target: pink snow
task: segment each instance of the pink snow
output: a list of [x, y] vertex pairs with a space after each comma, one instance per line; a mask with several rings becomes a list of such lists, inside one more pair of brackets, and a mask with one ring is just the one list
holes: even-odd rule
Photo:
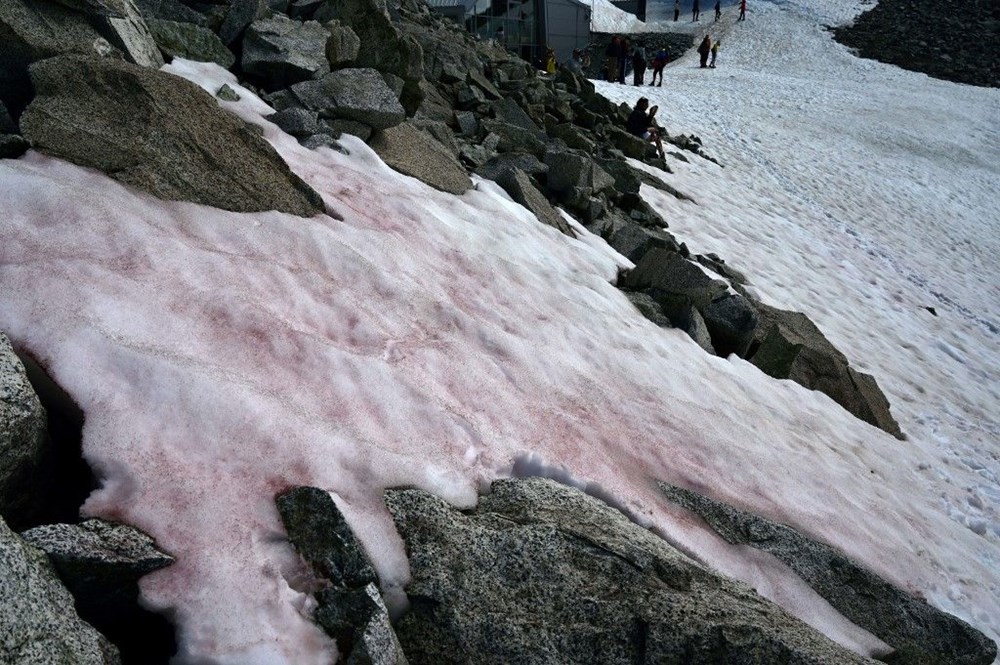
[[[142, 579], [143, 599], [153, 608], [171, 611], [180, 625], [181, 662], [328, 664], [336, 658], [335, 645], [308, 621], [310, 577], [284, 537], [272, 498], [286, 487], [306, 484], [330, 490], [365, 545], [393, 602], [400, 608], [407, 570], [404, 552], [380, 497], [385, 487], [420, 486], [458, 505], [470, 506], [489, 481], [512, 473], [515, 463], [601, 490], [638, 521], [711, 566], [741, 578], [843, 643], [865, 653], [880, 647], [876, 640], [848, 624], [769, 556], [729, 547], [691, 516], [660, 498], [655, 480], [681, 485], [794, 526], [837, 546], [905, 588], [927, 592], [961, 579], [990, 577], [968, 547], [975, 535], [934, 510], [935, 497], [914, 491], [915, 471], [892, 462], [903, 443], [851, 417], [821, 394], [767, 378], [744, 361], [708, 356], [680, 331], [660, 329], [644, 319], [611, 283], [621, 260], [589, 236], [576, 241], [544, 225], [486, 181], [459, 198], [443, 194], [388, 169], [361, 141], [344, 139], [351, 154], [306, 150], [259, 116], [267, 107], [217, 67], [180, 62], [169, 68], [214, 91], [225, 81], [244, 97], [222, 105], [257, 125], [295, 171], [318, 190], [336, 215], [305, 219], [277, 213], [237, 214], [186, 203], [160, 201], [94, 172], [34, 153], [0, 163], [0, 286], [0, 328], [42, 364], [85, 410], [84, 453], [104, 482], [84, 506], [84, 513], [132, 523], [151, 534], [178, 563]], [[999, 615], [995, 597], [980, 605]]]

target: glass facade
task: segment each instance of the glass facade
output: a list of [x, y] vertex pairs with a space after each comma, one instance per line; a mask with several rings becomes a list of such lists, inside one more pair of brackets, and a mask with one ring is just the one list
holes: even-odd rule
[[[540, 7], [542, 0], [478, 0], [471, 14], [466, 18], [466, 28], [481, 39], [501, 39], [506, 48], [529, 62], [536, 62], [544, 51]], [[497, 33], [502, 28], [502, 37]]]

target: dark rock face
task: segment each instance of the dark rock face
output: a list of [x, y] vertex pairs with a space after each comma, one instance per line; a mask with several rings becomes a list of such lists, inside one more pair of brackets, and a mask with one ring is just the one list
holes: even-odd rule
[[904, 0], [880, 0], [875, 6], [858, 17], [852, 25], [832, 29], [837, 41], [856, 49], [861, 57], [874, 59], [937, 78], [984, 87], [1000, 87], [1000, 10], [1000, 6], [992, 0], [937, 0], [927, 3]]
[[810, 389], [823, 392], [855, 416], [899, 438], [903, 436], [898, 424], [891, 415], [888, 401], [872, 377], [857, 372], [849, 367], [846, 357], [829, 342], [822, 333], [804, 314], [776, 309], [758, 304], [758, 310], [761, 314], [761, 323], [758, 327], [759, 348], [752, 352], [749, 358], [751, 362], [772, 377], [792, 380]]
[[81, 165], [98, 168], [118, 180], [166, 200], [184, 200], [239, 212], [276, 210], [309, 217], [326, 210], [319, 195], [293, 174], [273, 149], [240, 120], [220, 109], [214, 99], [195, 85], [178, 77], [126, 63], [79, 56], [62, 56], [34, 64], [31, 72], [38, 94], [21, 119], [22, 131], [35, 148]]
[[37, 509], [33, 501], [33, 491], [43, 485], [41, 474], [47, 447], [46, 413], [28, 380], [24, 367], [14, 352], [10, 342], [4, 334], [0, 332], [0, 516], [16, 526], [30, 521]]
[[114, 49], [87, 21], [84, 16], [52, 3], [23, 0], [6, 0], [0, 4], [0, 101], [4, 102], [15, 117], [19, 116], [33, 94], [28, 72], [29, 65], [35, 61], [66, 53], [78, 53], [92, 55], [111, 55]]
[[748, 299], [740, 295], [728, 293], [713, 301], [701, 311], [706, 326], [717, 354], [724, 357], [730, 354], [745, 355], [752, 341], [758, 322], [757, 310]]
[[605, 504], [578, 491], [543, 479], [497, 481], [475, 511], [461, 511], [420, 490], [389, 490], [385, 501], [405, 542], [413, 577], [407, 591], [412, 607], [397, 623], [397, 633], [411, 664], [608, 663], [861, 663], [867, 660], [845, 650], [740, 584], [714, 575]]
[[883, 660], [903, 664], [943, 663], [988, 665], [997, 656], [997, 645], [961, 620], [937, 609], [895, 587], [830, 546], [811, 540], [790, 527], [770, 521], [687, 490], [661, 483], [660, 488], [668, 499], [700, 515], [728, 543], [748, 546], [770, 553], [790, 567], [811, 587], [847, 618], [895, 648], [896, 652]]
[[513, 199], [533, 213], [542, 223], [549, 225], [572, 237], [576, 236], [569, 224], [532, 183], [528, 175], [519, 169], [514, 168], [502, 173], [496, 180]]
[[403, 123], [379, 133], [370, 142], [371, 146], [387, 164], [397, 171], [416, 178], [437, 189], [454, 194], [461, 194], [472, 187], [472, 183], [465, 171], [451, 153], [427, 133], [410, 123]]
[[80, 524], [52, 524], [36, 527], [22, 533], [24, 540], [45, 552], [54, 566], [59, 576], [76, 599], [77, 609], [96, 625], [105, 625], [113, 622], [136, 605], [139, 577], [172, 564], [173, 558], [157, 549], [153, 540], [136, 528], [93, 518]]
[[290, 541], [299, 553], [319, 575], [332, 584], [315, 595], [318, 605], [314, 619], [337, 642], [338, 648], [348, 664], [365, 665], [403, 665], [407, 662], [389, 620], [388, 613], [377, 587], [377, 577], [364, 552], [330, 495], [321, 489], [309, 487], [296, 487], [278, 496], [276, 504]]
[[49, 561], [42, 551], [26, 543], [9, 529], [4, 521], [0, 519], [0, 662], [22, 665], [117, 665], [120, 661], [117, 650], [103, 636], [76, 615], [73, 598], [59, 580]]

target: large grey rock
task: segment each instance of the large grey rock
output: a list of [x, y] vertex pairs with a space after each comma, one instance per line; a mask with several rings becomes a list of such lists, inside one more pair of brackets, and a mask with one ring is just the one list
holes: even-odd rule
[[461, 511], [420, 490], [389, 490], [385, 500], [405, 544], [413, 578], [406, 589], [411, 609], [397, 621], [396, 632], [411, 663], [543, 664], [594, 663], [605, 665], [647, 663], [865, 663], [866, 659], [850, 653], [741, 584], [715, 575], [609, 506], [572, 488], [539, 478], [496, 481], [475, 511]]
[[297, 137], [303, 137], [317, 133], [319, 129], [317, 112], [296, 107], [292, 107], [265, 117], [270, 121], [274, 123], [287, 133]]
[[568, 191], [573, 188], [584, 188], [599, 192], [612, 189], [615, 183], [614, 179], [590, 158], [573, 152], [553, 149], [545, 152], [544, 161], [549, 167], [547, 186], [551, 191], [559, 193]]
[[117, 650], [98, 632], [79, 618], [75, 611], [73, 598], [59, 580], [49, 561], [42, 551], [26, 543], [9, 529], [4, 521], [0, 519], [0, 662], [21, 665], [112, 665], [120, 662]]
[[644, 291], [655, 298], [665, 309], [668, 315], [673, 311], [687, 305], [702, 309], [726, 290], [726, 283], [709, 277], [700, 267], [685, 259], [677, 252], [666, 249], [654, 247], [645, 253], [634, 270], [629, 273], [623, 284], [625, 288]]
[[823, 392], [855, 416], [899, 438], [903, 436], [898, 424], [890, 413], [888, 401], [872, 377], [856, 372], [850, 368], [846, 357], [830, 343], [812, 321], [802, 313], [781, 310], [757, 303], [761, 321], [756, 332], [760, 346], [750, 351], [749, 361], [774, 378], [793, 380], [807, 388]]
[[499, 120], [488, 119], [481, 122], [482, 131], [494, 134], [500, 138], [497, 149], [502, 152], [512, 152], [527, 153], [539, 156], [544, 155], [546, 146], [539, 133], [531, 130]]
[[328, 17], [339, 20], [343, 25], [351, 28], [361, 41], [356, 63], [357, 67], [374, 69], [380, 72], [395, 75], [404, 80], [404, 89], [400, 100], [408, 115], [413, 115], [419, 107], [424, 95], [420, 85], [423, 79], [423, 52], [419, 43], [412, 36], [401, 33], [393, 23], [383, 0], [341, 0], [327, 6], [334, 6], [334, 16]]
[[679, 252], [679, 245], [674, 237], [668, 232], [664, 230], [647, 228], [631, 221], [625, 221], [606, 229], [602, 235], [610, 246], [634, 263], [638, 264], [647, 252], [655, 248], [660, 248], [675, 252]]
[[0, 332], [0, 516], [16, 526], [29, 520], [36, 509], [31, 492], [41, 485], [40, 476], [46, 453], [47, 436], [46, 413], [38, 397], [28, 380], [24, 366], [16, 355], [8, 338]]
[[134, 527], [91, 518], [79, 524], [52, 524], [36, 527], [21, 534], [24, 540], [45, 552], [63, 582], [75, 598], [78, 611], [98, 625], [110, 623], [114, 618], [128, 613], [135, 605], [138, 594], [137, 581], [144, 575], [172, 564], [173, 558], [157, 549], [151, 538]]
[[325, 53], [329, 66], [334, 69], [350, 66], [356, 61], [360, 50], [361, 42], [359, 37], [350, 27], [342, 25], [335, 20], [325, 24], [329, 32], [325, 47]]
[[318, 605], [313, 618], [326, 633], [335, 639], [339, 650], [349, 664], [364, 665], [406, 665], [406, 660], [390, 622], [388, 612], [376, 586], [377, 578], [362, 548], [328, 492], [312, 487], [295, 487], [276, 497], [276, 504], [290, 541], [299, 553], [318, 574], [332, 583], [315, 595]]
[[0, 99], [16, 118], [34, 95], [28, 72], [29, 65], [36, 61], [65, 53], [77, 53], [97, 55], [110, 55], [114, 49], [87, 20], [85, 16], [54, 3], [25, 0], [4, 0], [0, 5]]
[[276, 505], [289, 538], [302, 557], [311, 564], [319, 575], [338, 585], [360, 588], [377, 581], [376, 575], [359, 543], [328, 492], [312, 487], [296, 487], [283, 493], [276, 498]]
[[416, 178], [437, 189], [454, 194], [461, 194], [472, 187], [472, 183], [465, 171], [449, 151], [439, 142], [409, 122], [407, 122], [379, 133], [370, 141], [370, 145], [389, 166], [398, 171]]
[[738, 294], [726, 293], [700, 310], [711, 337], [713, 346], [718, 354], [724, 357], [734, 353], [742, 358], [750, 347], [759, 318], [755, 307], [748, 299]]
[[518, 169], [531, 176], [542, 175], [548, 173], [549, 167], [532, 154], [511, 152], [497, 155], [475, 170], [476, 175], [493, 180], [498, 180], [511, 170]]
[[304, 108], [320, 112], [321, 117], [342, 118], [362, 122], [375, 129], [387, 129], [401, 123], [406, 117], [405, 111], [378, 71], [368, 68], [353, 68], [334, 71], [317, 80], [301, 82], [289, 88]]
[[127, 11], [124, 0], [49, 0], [79, 12], [100, 16], [115, 17], [119, 18], [124, 16]]
[[202, 62], [214, 62], [227, 69], [235, 63], [235, 56], [222, 42], [217, 35], [206, 27], [191, 23], [157, 19], [148, 19], [147, 24], [156, 44], [165, 55], [171, 58], [177, 57]]
[[249, 25], [255, 20], [263, 15], [267, 8], [266, 0], [228, 0], [229, 8], [218, 31], [220, 39], [227, 45], [233, 44]]
[[667, 498], [702, 517], [724, 540], [735, 545], [752, 547], [771, 554], [784, 563], [850, 621], [872, 633], [897, 650], [885, 662], [905, 664], [944, 663], [985, 665], [992, 663], [997, 654], [997, 645], [963, 621], [939, 610], [899, 589], [834, 548], [806, 537], [794, 529], [684, 489], [660, 483], [661, 490]]
[[240, 212], [276, 210], [308, 217], [326, 210], [320, 197], [288, 168], [271, 146], [236, 117], [222, 110], [213, 97], [191, 82], [169, 74], [121, 62], [78, 56], [62, 56], [34, 64], [31, 71], [38, 94], [20, 121], [24, 134], [38, 150], [103, 171], [118, 180], [166, 200], [183, 200]]
[[247, 28], [243, 41], [242, 67], [244, 71], [258, 78], [267, 89], [273, 90], [321, 76], [330, 70], [326, 55], [326, 46], [331, 34], [325, 27], [314, 21], [301, 22], [292, 20], [280, 14], [255, 21]]
[[535, 123], [531, 118], [514, 100], [507, 98], [503, 98], [491, 103], [491, 107], [494, 113], [494, 117], [499, 120], [508, 124], [517, 126], [531, 133], [540, 139], [544, 138], [544, 133]]

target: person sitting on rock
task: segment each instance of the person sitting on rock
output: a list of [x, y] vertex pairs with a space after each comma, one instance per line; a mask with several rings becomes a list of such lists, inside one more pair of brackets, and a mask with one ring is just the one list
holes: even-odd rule
[[642, 138], [655, 144], [658, 154], [662, 160], [665, 156], [659, 131], [655, 123], [655, 117], [658, 107], [654, 106], [647, 111], [649, 107], [649, 100], [643, 96], [636, 103], [626, 122], [626, 128], [629, 133]]

